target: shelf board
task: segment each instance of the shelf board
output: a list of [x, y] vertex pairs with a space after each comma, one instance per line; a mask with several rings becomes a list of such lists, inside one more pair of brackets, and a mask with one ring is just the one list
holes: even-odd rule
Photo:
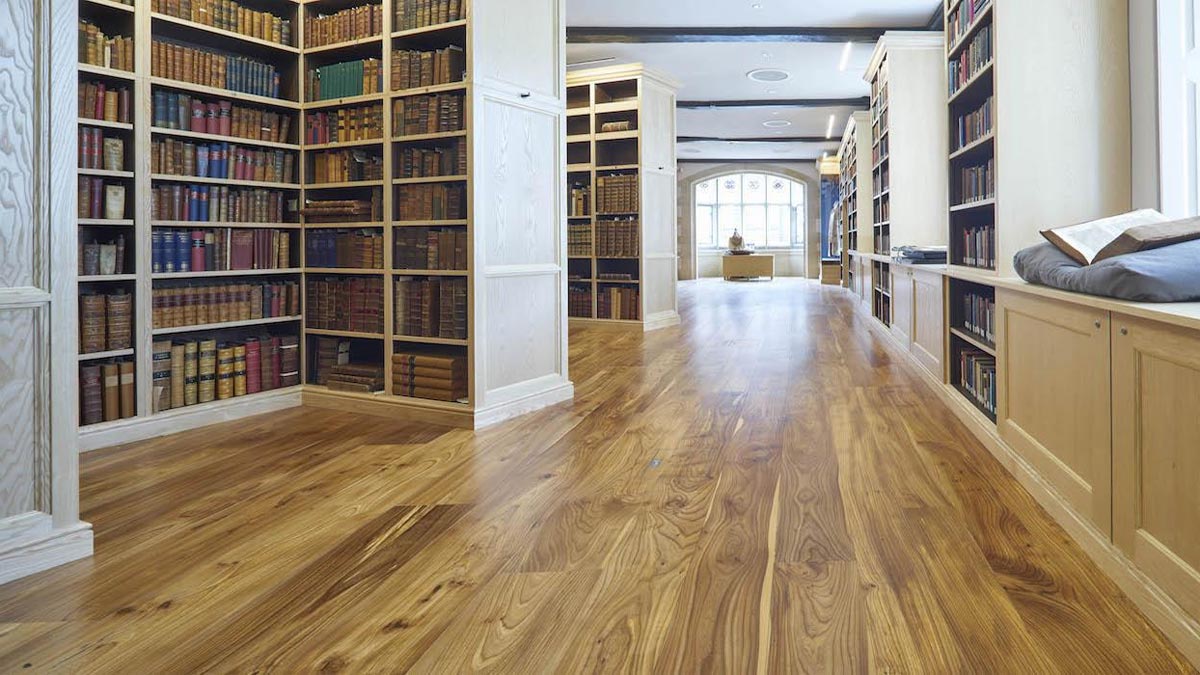
[[322, 336], [352, 338], [380, 340], [386, 339], [384, 335], [380, 333], [374, 333], [325, 329], [304, 328], [305, 334]]
[[274, 269], [234, 270], [187, 272], [163, 272], [150, 274], [153, 280], [214, 278], [229, 277], [258, 276], [299, 274], [304, 270], [300, 268], [278, 268]]
[[[215, 36], [264, 50], [271, 50], [276, 51], [283, 55], [298, 55], [301, 50], [297, 47], [283, 44], [247, 35], [237, 32], [219, 28], [158, 12], [150, 12], [151, 21], [178, 27], [182, 32], [190, 32], [195, 34], [202, 44], [209, 44], [205, 40], [205, 36]], [[236, 47], [226, 47], [226, 49], [232, 49], [236, 51]], [[157, 34], [163, 32], [151, 30]]]
[[81, 226], [94, 226], [117, 227], [131, 227], [135, 225], [134, 219], [101, 219], [79, 218], [77, 223]]
[[460, 346], [464, 347], [468, 346], [469, 341], [464, 339], [459, 339], [397, 335], [393, 335], [393, 340], [399, 342], [416, 343], [451, 346]]
[[211, 87], [167, 78], [151, 76], [149, 80], [151, 85], [173, 88], [187, 93], [214, 96], [245, 102], [292, 110], [300, 110], [302, 106], [298, 101], [288, 99], [271, 97], [245, 93], [218, 87]]
[[985, 8], [977, 15], [972, 23], [968, 27], [959, 37], [957, 42], [953, 45], [948, 45], [946, 58], [949, 60], [955, 59], [969, 44], [981, 27], [990, 21], [991, 19], [996, 0], [991, 0]]
[[79, 117], [77, 122], [81, 125], [100, 127], [125, 131], [132, 131], [135, 126], [131, 123], [126, 123], [103, 120], [94, 119], [83, 117]]
[[569, 135], [566, 137], [566, 141], [568, 144], [577, 143], [581, 143], [590, 142], [592, 138], [590, 134], [578, 134], [574, 135]]
[[641, 136], [639, 130], [630, 130], [632, 131], [608, 132], [599, 132], [595, 134], [595, 138], [596, 142], [637, 139]]
[[80, 5], [81, 9], [84, 6], [89, 5], [127, 12], [131, 14], [135, 12], [135, 6], [129, 5], [111, 0], [83, 0]]
[[381, 138], [334, 142], [318, 144], [307, 144], [303, 145], [303, 150], [308, 151], [318, 151], [345, 148], [360, 147], [375, 145], [382, 145], [385, 139]]
[[318, 46], [310, 47], [306, 45], [303, 51], [305, 56], [316, 54], [325, 54], [345, 50], [355, 50], [353, 49], [377, 44], [382, 45], [383, 39], [383, 35], [374, 35], [361, 38]]
[[445, 401], [413, 397], [394, 394], [390, 395], [382, 391], [376, 392], [350, 392], [331, 389], [324, 385], [310, 385], [305, 385], [305, 390], [325, 395], [352, 399], [371, 401], [393, 402], [432, 410], [451, 412], [461, 414], [470, 414], [472, 410], [470, 405], [466, 403]]
[[155, 328], [151, 331], [153, 335], [163, 335], [229, 329], [262, 325], [267, 325], [301, 321], [303, 316], [290, 316], [254, 319], [239, 321], [179, 327]]
[[598, 278], [594, 280], [597, 284], [613, 284], [636, 285], [640, 285], [640, 280], [619, 280]]
[[305, 110], [317, 110], [326, 108], [358, 105], [366, 103], [382, 102], [385, 96], [382, 92], [361, 95], [314, 101], [307, 101], [303, 103], [301, 107]]
[[134, 72], [107, 67], [82, 63], [78, 63], [77, 69], [79, 73], [85, 73], [91, 75], [126, 81], [132, 83], [136, 82], [136, 76]]
[[994, 345], [987, 342], [981, 338], [964, 329], [956, 327], [950, 327], [950, 333], [979, 349], [992, 356], [996, 356], [996, 349]]
[[466, 79], [459, 81], [401, 89], [393, 89], [391, 93], [393, 98], [400, 98], [414, 96], [448, 92], [462, 90], [467, 90], [469, 83]]
[[595, 114], [599, 114], [615, 112], [620, 112], [637, 111], [639, 108], [639, 102], [635, 99], [633, 100], [612, 102], [606, 103], [596, 103], [593, 109]]
[[82, 362], [129, 356], [133, 356], [135, 352], [133, 348], [89, 353], [82, 353], [78, 355], [78, 361]]
[[306, 223], [302, 226], [307, 230], [318, 229], [359, 229], [382, 228], [388, 224], [381, 221], [353, 221], [351, 222], [323, 223]]
[[92, 169], [78, 168], [76, 172], [80, 175], [99, 177], [127, 179], [131, 179], [136, 176], [133, 171], [126, 171], [122, 170], [118, 171], [99, 169]]
[[242, 222], [209, 221], [151, 220], [151, 227], [178, 228], [194, 228], [198, 227], [209, 228], [229, 228], [240, 229], [244, 228], [257, 229], [298, 229], [302, 226], [298, 223], [264, 223]]
[[394, 136], [392, 141], [399, 143], [408, 143], [465, 137], [468, 131], [464, 130], [437, 132], [422, 134]]
[[467, 24], [467, 20], [463, 19], [457, 21], [449, 22], [411, 29], [395, 31], [391, 33], [392, 40], [446, 31], [461, 28], [465, 28]]
[[400, 178], [392, 180], [394, 185], [419, 184], [434, 183], [457, 182], [467, 181], [470, 177], [466, 175], [451, 175], [447, 176], [438, 176], [410, 178]]
[[398, 276], [434, 276], [457, 277], [466, 277], [470, 273], [466, 270], [455, 270], [403, 269], [396, 269], [391, 272]]
[[109, 275], [81, 275], [76, 278], [79, 283], [116, 282], [131, 281], [136, 280], [137, 274], [111, 274]]
[[994, 59], [984, 66], [970, 79], [962, 85], [959, 89], [949, 96], [947, 104], [952, 105], [959, 101], [966, 93], [972, 91], [976, 85], [983, 81], [993, 73]]
[[305, 190], [322, 190], [345, 189], [380, 187], [384, 185], [384, 180], [365, 180], [363, 181], [352, 181], [325, 183], [307, 183], [303, 186]]
[[453, 226], [463, 226], [468, 225], [467, 219], [454, 219], [452, 220], [396, 220], [391, 222], [392, 226], [399, 227], [430, 227]]
[[995, 204], [995, 197], [950, 206], [950, 212], [954, 213], [978, 209], [993, 207]]
[[383, 275], [386, 270], [375, 268], [362, 268], [322, 267], [305, 267], [304, 272], [310, 274], [343, 275]]
[[243, 138], [234, 136], [229, 136], [161, 127], [151, 126], [151, 135], [168, 136], [227, 143], [296, 151], [300, 150], [301, 146], [294, 144]]
[[589, 220], [594, 216], [590, 215], [569, 215], [567, 219], [576, 220]]
[[567, 169], [568, 173], [575, 173], [588, 172], [592, 171], [593, 165], [589, 163], [578, 163], [576, 164], [568, 164]]
[[640, 168], [640, 164], [623, 164], [621, 165], [598, 165], [595, 167], [597, 172], [606, 171], [617, 171], [636, 170]]
[[151, 181], [169, 181], [173, 182], [231, 186], [289, 190], [299, 190], [302, 186], [298, 183], [286, 183], [263, 181], [255, 181], [226, 178], [215, 178], [191, 176], [181, 176], [166, 174], [150, 174]]
[[957, 159], [963, 156], [968, 155], [981, 148], [992, 143], [995, 137], [994, 132], [989, 132], [988, 134], [966, 145], [961, 148], [950, 153], [949, 158], [952, 161]]

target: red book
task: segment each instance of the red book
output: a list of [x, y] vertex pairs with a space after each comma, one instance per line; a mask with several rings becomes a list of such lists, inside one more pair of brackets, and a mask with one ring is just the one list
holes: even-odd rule
[[197, 229], [191, 232], [191, 272], [201, 272], [206, 271], [205, 258], [205, 232]]
[[190, 130], [193, 132], [201, 133], [206, 132], [204, 116], [204, 104], [197, 99], [193, 99], [191, 107], [191, 115]]
[[102, 218], [104, 214], [103, 204], [104, 192], [103, 178], [92, 178], [90, 182], [90, 202], [89, 209], [92, 218]]
[[105, 83], [97, 83], [97, 94], [94, 113], [92, 116], [95, 119], [104, 119], [105, 98], [106, 88]]
[[221, 101], [219, 104], [219, 114], [217, 119], [218, 129], [215, 133], [222, 135], [228, 136], [232, 135], [232, 127], [231, 129], [232, 120], [231, 116], [232, 104], [230, 101]]
[[246, 366], [247, 380], [246, 385], [248, 394], [261, 392], [261, 365], [260, 344], [257, 338], [247, 338], [245, 345], [246, 357]]
[[271, 340], [272, 379], [271, 388], [276, 389], [281, 387], [281, 358], [280, 349], [281, 341], [279, 337], [273, 336]]
[[218, 104], [211, 103], [206, 106], [206, 121], [205, 119], [207, 133], [215, 134], [219, 134], [220, 130], [218, 120]]

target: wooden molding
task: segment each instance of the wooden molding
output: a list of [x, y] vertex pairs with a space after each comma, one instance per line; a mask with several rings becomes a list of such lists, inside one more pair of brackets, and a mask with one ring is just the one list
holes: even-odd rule
[[819, 98], [797, 99], [755, 99], [700, 101], [690, 100], [679, 100], [676, 105], [677, 109], [708, 109], [731, 108], [760, 107], [788, 107], [811, 108], [847, 107], [866, 110], [870, 104], [870, 97], [855, 97], [853, 98]]
[[711, 27], [567, 27], [567, 44], [632, 44], [655, 43], [766, 43], [874, 43], [888, 30], [924, 30], [923, 25], [902, 27]]
[[738, 138], [726, 137], [684, 136], [679, 136], [676, 143], [724, 142], [747, 143], [747, 142], [762, 143], [838, 143], [836, 138], [831, 139], [824, 136], [787, 136], [753, 137]]

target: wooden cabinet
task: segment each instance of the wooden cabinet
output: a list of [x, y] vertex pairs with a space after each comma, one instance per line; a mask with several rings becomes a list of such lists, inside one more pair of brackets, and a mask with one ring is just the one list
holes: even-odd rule
[[999, 382], [997, 418], [1000, 436], [1031, 465], [1081, 514], [1107, 535], [1112, 533], [1111, 475], [1112, 463], [1109, 321], [1108, 313], [1096, 309], [998, 289], [997, 294], [999, 340], [997, 344]]
[[1114, 315], [1112, 325], [1113, 457], [1113, 533], [1116, 544], [1152, 579], [1192, 616], [1200, 621], [1200, 410], [1200, 331], [1186, 330], [1160, 323]]
[[893, 334], [906, 348], [910, 347], [913, 321], [913, 274], [910, 267], [899, 265], [892, 265], [892, 318], [891, 329]]
[[910, 351], [921, 364], [939, 379], [943, 378], [943, 368], [945, 332], [945, 300], [942, 275], [913, 267], [910, 271], [912, 286], [912, 302], [913, 306]]

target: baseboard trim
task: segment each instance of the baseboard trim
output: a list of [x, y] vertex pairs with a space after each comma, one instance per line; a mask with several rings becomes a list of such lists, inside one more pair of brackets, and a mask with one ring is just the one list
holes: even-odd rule
[[416, 421], [450, 427], [470, 429], [474, 427], [474, 413], [465, 404], [401, 397], [388, 397], [372, 394], [351, 392], [331, 391], [316, 387], [305, 387], [302, 394], [302, 405], [342, 411]]
[[485, 408], [476, 410], [474, 417], [474, 429], [480, 429], [553, 405], [567, 401], [572, 400], [574, 396], [574, 387], [572, 382], [566, 381], [548, 389], [528, 394]]
[[889, 328], [873, 318], [868, 305], [856, 303], [857, 307], [872, 320], [867, 324], [885, 339], [889, 349], [907, 358], [903, 360], [912, 367], [920, 377], [1001, 464], [1084, 551], [1095, 564], [1111, 579], [1195, 667], [1200, 668], [1200, 624], [1134, 565], [1132, 561], [1106, 536], [1081, 515], [1022, 457], [1002, 440], [996, 427], [984, 422], [983, 416], [953, 388], [943, 382], [923, 366], [920, 360], [903, 346]]
[[71, 526], [61, 528], [33, 537], [11, 541], [0, 553], [0, 585], [5, 583], [71, 562], [93, 556], [93, 532], [90, 524], [81, 522]]
[[643, 330], [648, 332], [681, 324], [681, 318], [676, 310], [667, 310], [662, 312], [658, 312], [647, 316], [643, 324]]

